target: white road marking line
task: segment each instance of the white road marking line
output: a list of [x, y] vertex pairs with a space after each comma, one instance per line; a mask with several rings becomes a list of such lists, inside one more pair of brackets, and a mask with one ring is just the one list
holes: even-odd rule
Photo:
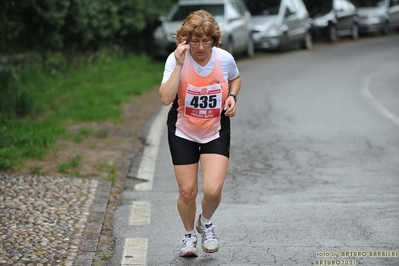
[[398, 117], [387, 109], [381, 103], [377, 101], [370, 91], [369, 85], [370, 81], [373, 76], [374, 75], [369, 75], [366, 79], [365, 84], [362, 90], [363, 95], [367, 100], [371, 106], [372, 106], [379, 112], [384, 116], [390, 120], [395, 124], [399, 126], [399, 117]]
[[122, 262], [121, 266], [140, 265], [146, 265], [147, 258], [148, 240], [149, 239], [139, 238], [127, 238], [125, 242], [125, 244]]
[[129, 224], [130, 226], [137, 225], [145, 225], [150, 224], [151, 204], [147, 202], [141, 201], [136, 201], [132, 203], [131, 216], [130, 214]]
[[154, 174], [157, 155], [162, 134], [163, 134], [166, 129], [166, 124], [165, 124], [167, 113], [169, 109], [167, 106], [163, 106], [161, 110], [158, 114], [151, 127], [147, 139], [147, 145], [143, 153], [137, 176], [140, 179], [148, 181], [146, 182], [140, 183], [135, 186], [135, 189], [139, 191], [147, 191], [152, 190]]
[[[148, 181], [136, 185], [135, 189], [139, 191], [148, 191], [152, 190], [157, 155], [162, 135], [165, 129], [165, 124], [167, 113], [169, 109], [167, 106], [163, 106], [163, 107], [153, 122], [150, 129], [146, 142], [147, 145], [143, 152], [143, 154], [138, 171], [137, 178]], [[122, 266], [141, 265], [146, 265], [148, 245], [148, 239], [144, 238], [126, 238], [122, 261]], [[134, 201], [132, 205], [131, 213], [128, 225], [133, 226], [150, 224], [151, 208], [151, 204], [143, 201]]]

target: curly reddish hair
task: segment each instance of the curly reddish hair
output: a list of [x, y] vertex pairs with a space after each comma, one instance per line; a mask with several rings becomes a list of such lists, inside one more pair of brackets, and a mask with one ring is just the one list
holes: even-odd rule
[[220, 47], [219, 46], [221, 43], [221, 38], [222, 34], [220, 28], [218, 24], [212, 15], [208, 12], [204, 10], [198, 10], [190, 13], [183, 22], [181, 28], [178, 29], [176, 35], [174, 35], [177, 45], [185, 41], [190, 41], [193, 36], [200, 37], [204, 35], [211, 36], [213, 41], [212, 46]]

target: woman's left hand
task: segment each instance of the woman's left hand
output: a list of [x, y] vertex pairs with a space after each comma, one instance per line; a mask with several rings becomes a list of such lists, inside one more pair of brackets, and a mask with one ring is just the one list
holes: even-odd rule
[[230, 96], [229, 98], [228, 96], [225, 102], [224, 111], [225, 109], [225, 115], [228, 117], [234, 117], [236, 114], [236, 103], [234, 98]]
[[[228, 96], [225, 101], [224, 107], [225, 113], [226, 116], [230, 117], [234, 117], [236, 114], [236, 103], [237, 97], [229, 96]], [[234, 80], [230, 80], [229, 83], [229, 94], [238, 95], [239, 92], [241, 87], [241, 77], [239, 74]]]

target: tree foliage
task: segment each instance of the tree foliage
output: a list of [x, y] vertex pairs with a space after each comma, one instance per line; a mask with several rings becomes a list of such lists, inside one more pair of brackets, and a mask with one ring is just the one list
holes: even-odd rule
[[31, 51], [74, 51], [95, 50], [100, 47], [118, 45], [125, 48], [136, 49], [140, 52], [141, 48], [148, 47], [147, 43], [158, 17], [165, 14], [176, 0], [55, 0], [2, 0], [0, 11], [0, 53], [15, 53]]

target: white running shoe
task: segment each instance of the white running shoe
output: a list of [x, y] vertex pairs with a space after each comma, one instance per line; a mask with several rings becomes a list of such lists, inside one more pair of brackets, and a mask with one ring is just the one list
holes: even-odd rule
[[196, 247], [197, 243], [197, 239], [196, 235], [194, 235], [188, 234], [183, 237], [181, 241], [182, 246], [180, 252], [179, 256], [184, 257], [196, 257], [198, 256], [198, 252]]
[[204, 252], [209, 253], [213, 253], [218, 251], [219, 247], [218, 239], [216, 237], [214, 233], [215, 224], [214, 226], [211, 222], [211, 224], [207, 225], [202, 224], [201, 219], [201, 214], [200, 214], [196, 224], [196, 228], [198, 232], [202, 235], [202, 242], [201, 246]]

